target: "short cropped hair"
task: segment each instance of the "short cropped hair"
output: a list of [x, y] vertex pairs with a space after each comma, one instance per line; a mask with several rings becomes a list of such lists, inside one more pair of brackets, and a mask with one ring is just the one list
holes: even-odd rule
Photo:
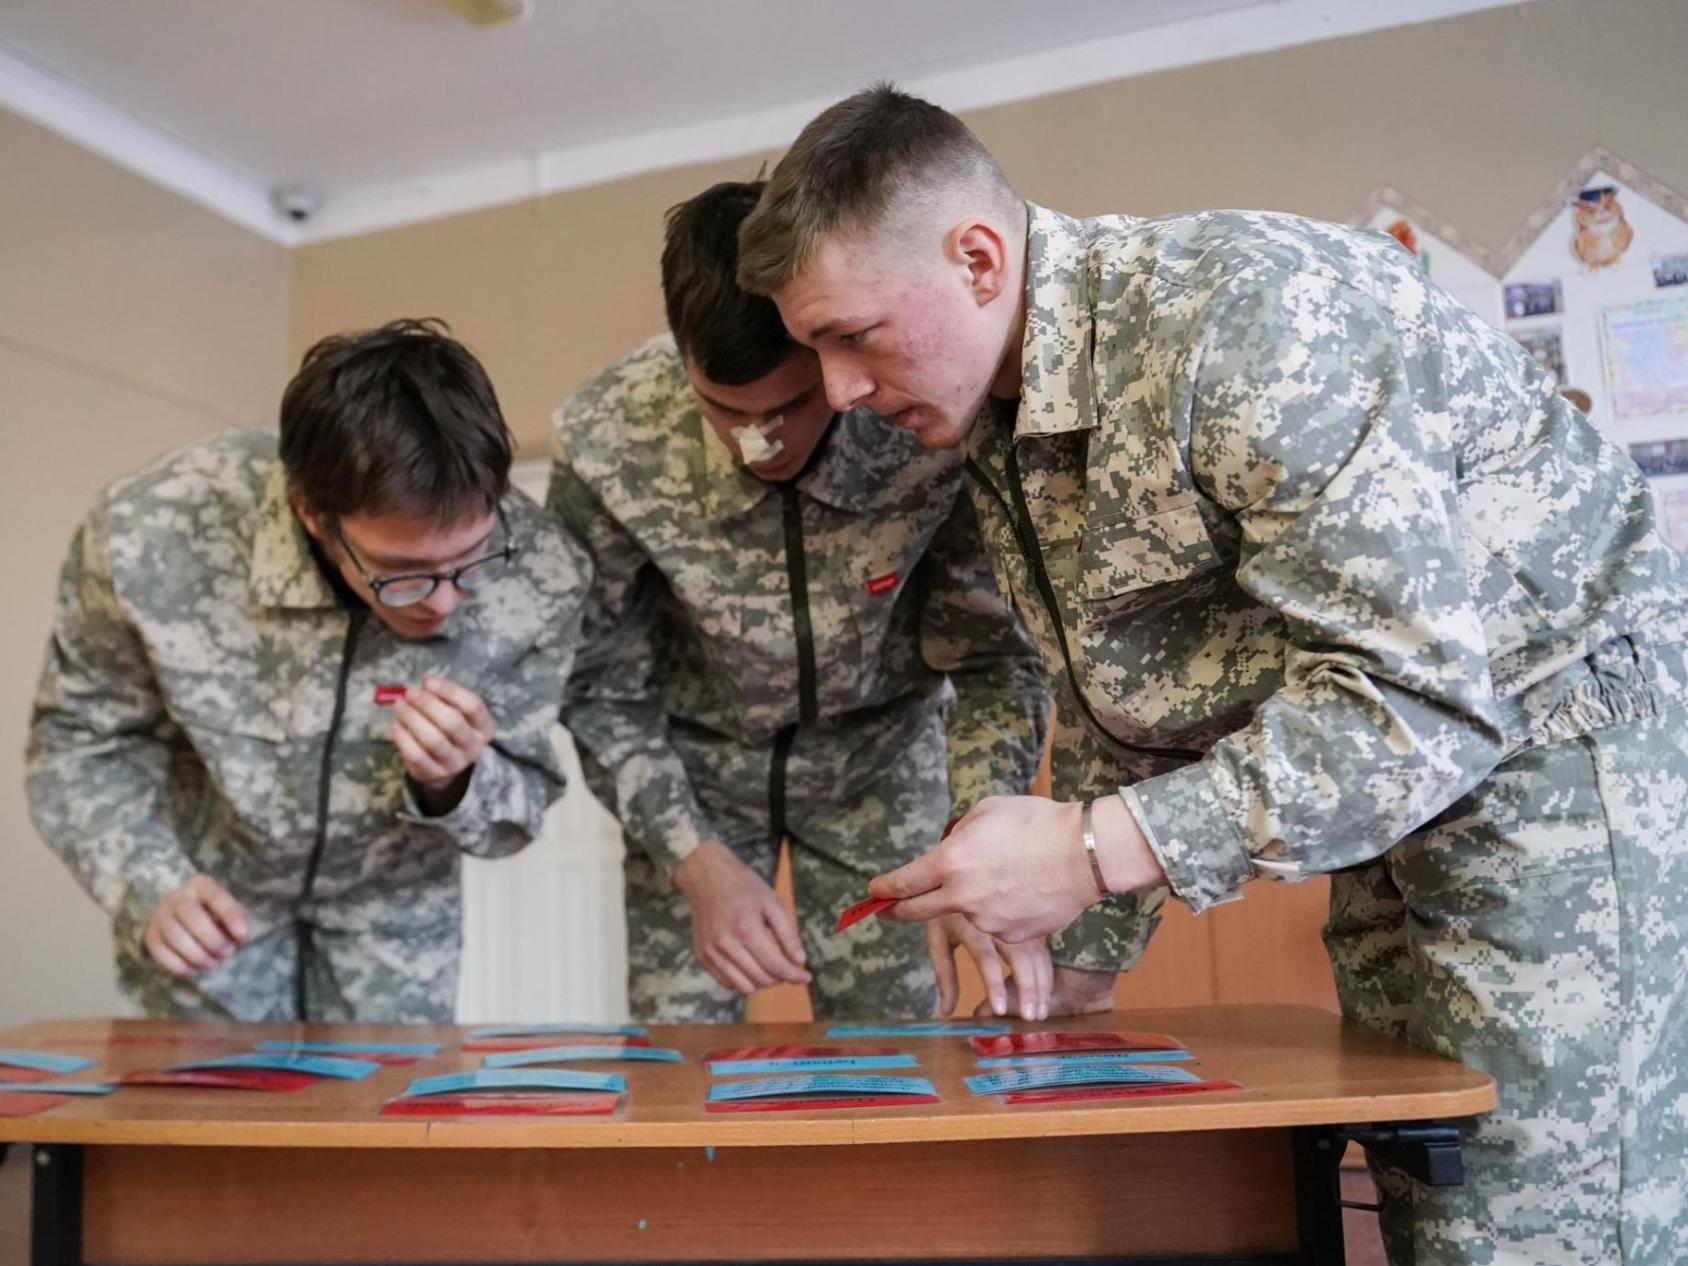
[[773, 294], [803, 269], [825, 237], [872, 227], [902, 199], [926, 197], [951, 186], [973, 186], [1007, 208], [1019, 206], [1013, 191], [991, 154], [961, 120], [939, 107], [882, 81], [828, 108], [806, 125], [771, 175], [761, 201], [740, 229], [738, 279], [743, 288], [756, 294]]
[[667, 319], [679, 349], [708, 379], [726, 386], [743, 386], [772, 372], [796, 349], [772, 300], [743, 291], [736, 281], [739, 226], [763, 194], [763, 181], [719, 183], [668, 211], [661, 265], [662, 283]]
[[495, 509], [507, 490], [514, 447], [490, 381], [477, 359], [437, 319], [400, 319], [375, 329], [329, 336], [312, 345], [283, 395], [280, 410], [280, 455], [289, 480], [313, 511], [335, 520], [351, 514], [409, 513], [444, 528]]

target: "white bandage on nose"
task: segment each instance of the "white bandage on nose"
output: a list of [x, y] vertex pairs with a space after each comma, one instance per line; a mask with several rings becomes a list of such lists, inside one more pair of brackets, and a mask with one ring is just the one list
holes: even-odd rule
[[783, 425], [783, 415], [776, 415], [762, 423], [733, 428], [731, 433], [743, 459], [748, 464], [757, 464], [767, 461], [783, 451], [783, 442], [777, 438], [770, 440], [769, 436]]

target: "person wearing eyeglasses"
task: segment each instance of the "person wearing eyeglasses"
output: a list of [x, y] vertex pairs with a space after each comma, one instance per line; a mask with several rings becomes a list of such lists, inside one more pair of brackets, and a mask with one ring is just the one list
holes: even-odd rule
[[584, 551], [508, 482], [513, 444], [484, 369], [437, 321], [400, 320], [374, 330], [326, 338], [310, 349], [282, 398], [279, 431], [230, 431], [168, 455], [107, 488], [77, 533], [62, 573], [56, 618], [31, 724], [25, 781], [38, 829], [113, 921], [119, 988], [151, 1015], [260, 1020], [450, 1021], [454, 1012], [459, 945], [459, 854], [502, 857], [527, 845], [564, 782], [551, 737], [577, 643], [591, 566]]

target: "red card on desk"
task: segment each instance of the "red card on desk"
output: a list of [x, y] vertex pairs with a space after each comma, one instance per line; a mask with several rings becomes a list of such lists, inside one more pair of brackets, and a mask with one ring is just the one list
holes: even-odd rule
[[[491, 1038], [470, 1039], [464, 1042], [462, 1048], [465, 1052], [478, 1053], [514, 1052], [541, 1049], [558, 1045], [565, 1039], [557, 1034], [523, 1037]], [[632, 1047], [651, 1047], [651, 1041], [648, 1036], [601, 1035], [594, 1034], [587, 1039], [593, 1045]]]
[[840, 914], [834, 932], [840, 932], [870, 916], [874, 915], [896, 903], [896, 899], [869, 897], [850, 906]]
[[704, 1063], [735, 1061], [823, 1058], [865, 1056], [887, 1056], [901, 1054], [897, 1048], [885, 1047], [807, 1045], [797, 1044], [768, 1044], [721, 1048], [709, 1052], [701, 1058]]
[[1047, 1054], [1088, 1051], [1176, 1051], [1184, 1049], [1178, 1040], [1163, 1034], [1076, 1031], [1072, 1032], [1033, 1032], [973, 1037], [969, 1042], [976, 1054], [983, 1056], [1003, 1056], [1021, 1054]]
[[616, 1093], [584, 1092], [580, 1093], [475, 1094], [402, 1097], [388, 1102], [381, 1110], [381, 1115], [452, 1116], [600, 1115], [614, 1113], [623, 1095]]
[[996, 1096], [1000, 1101], [1009, 1104], [1036, 1104], [1134, 1098], [1161, 1097], [1223, 1091], [1235, 1091], [1245, 1089], [1237, 1083], [1221, 1079], [1197, 1082], [1156, 1085], [1129, 1085], [1050, 1088], [1010, 1092]]
[[707, 1102], [705, 1107], [709, 1113], [825, 1110], [883, 1106], [901, 1106], [940, 1103], [939, 1095], [876, 1094], [834, 1097], [763, 1099], [751, 1099]]
[[118, 1084], [128, 1086], [178, 1086], [284, 1092], [298, 1091], [324, 1079], [312, 1074], [280, 1070], [247, 1068], [175, 1070], [153, 1070], [127, 1073], [116, 1079]]
[[71, 1100], [72, 1096], [40, 1092], [0, 1091], [0, 1117], [20, 1117], [31, 1116]]
[[4, 1065], [0, 1070], [0, 1080], [12, 1082], [22, 1082], [33, 1083], [58, 1077], [62, 1075], [50, 1070], [8, 1065]]

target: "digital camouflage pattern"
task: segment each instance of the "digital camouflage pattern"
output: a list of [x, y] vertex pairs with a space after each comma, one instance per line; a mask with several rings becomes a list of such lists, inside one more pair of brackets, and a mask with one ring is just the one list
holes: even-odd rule
[[[864, 410], [837, 416], [808, 470], [784, 490], [743, 469], [702, 418], [671, 337], [650, 340], [591, 380], [558, 412], [549, 508], [589, 547], [595, 566], [594, 602], [564, 721], [578, 743], [589, 784], [621, 820], [630, 841], [628, 916], [635, 1014], [672, 1020], [729, 1019], [743, 1003], [694, 963], [687, 906], [665, 876], [704, 839], [719, 839], [768, 877], [782, 833], [792, 841], [798, 917], [816, 977], [816, 1008], [838, 1015], [929, 1014], [934, 988], [919, 929], [876, 925], [834, 957], [830, 921], [876, 874], [917, 856], [939, 838], [947, 819], [986, 795], [1024, 791], [1039, 765], [1048, 699], [1039, 658], [992, 576], [956, 454], [926, 454], [910, 436]], [[805, 690], [790, 534], [801, 533], [801, 585], [814, 670]]]
[[[1636, 466], [1558, 395], [1555, 382], [1511, 340], [1434, 286], [1391, 238], [1287, 216], [1222, 212], [1144, 220], [1078, 220], [1031, 208], [1023, 391], [1015, 418], [982, 417], [969, 461], [987, 542], [1059, 682], [1055, 795], [1074, 800], [1119, 784], [1179, 897], [1197, 910], [1237, 897], [1244, 881], [1335, 872], [1328, 943], [1347, 1014], [1494, 1073], [1502, 1103], [1469, 1132], [1465, 1187], [1436, 1191], [1384, 1171], [1393, 1262], [1667, 1263], [1688, 1234], [1683, 1148], [1688, 1126], [1688, 997], [1680, 971], [1688, 941], [1688, 736], [1688, 567], [1659, 537], [1650, 493]], [[1147, 939], [1164, 892], [1102, 903], [1064, 935], [1103, 949], [1078, 965], [1129, 967]]]
[[[579, 548], [532, 502], [513, 490], [503, 504], [520, 553], [507, 569], [469, 594], [440, 634], [418, 642], [400, 639], [365, 609], [344, 604], [315, 560], [290, 503], [273, 432], [233, 432], [173, 453], [108, 488], [78, 532], [62, 573], [56, 618], [32, 720], [26, 780], [37, 827], [113, 921], [120, 988], [151, 1015], [293, 1019], [300, 932], [310, 940], [305, 986], [310, 1019], [448, 1022], [454, 1014], [459, 946], [459, 852], [492, 858], [519, 851], [537, 832], [544, 809], [564, 788], [551, 738], [579, 631], [590, 566]], [[371, 702], [377, 683], [415, 683], [426, 673], [444, 675], [481, 695], [499, 729], [457, 807], [441, 818], [424, 817], [406, 787], [400, 755], [387, 736], [392, 711]], [[147, 956], [140, 939], [159, 900], [199, 871], [215, 877], [246, 907], [253, 935], [232, 957], [189, 982], [167, 975]], [[304, 895], [326, 779], [325, 843], [308, 898]]]

